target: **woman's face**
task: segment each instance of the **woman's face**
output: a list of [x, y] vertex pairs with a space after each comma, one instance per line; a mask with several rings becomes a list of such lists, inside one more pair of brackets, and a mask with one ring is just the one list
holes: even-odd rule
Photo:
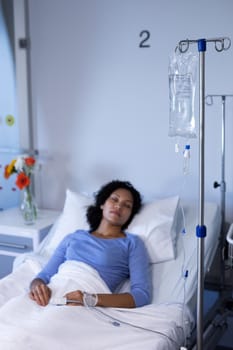
[[121, 226], [121, 227], [127, 222], [131, 215], [133, 206], [133, 197], [130, 191], [125, 189], [120, 188], [112, 192], [112, 193], [101, 207], [103, 211], [103, 219], [108, 221], [110, 223], [117, 226]]

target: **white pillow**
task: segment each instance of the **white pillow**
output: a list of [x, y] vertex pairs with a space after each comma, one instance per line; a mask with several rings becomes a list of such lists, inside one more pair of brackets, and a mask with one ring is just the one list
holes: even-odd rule
[[126, 231], [139, 235], [144, 241], [148, 251], [151, 263], [156, 263], [173, 259], [176, 257], [177, 220], [179, 197], [177, 196], [163, 199], [158, 199], [144, 205], [139, 213], [134, 218]]
[[85, 195], [66, 189], [66, 197], [64, 206], [63, 211], [57, 221], [54, 225], [41, 248], [40, 254], [47, 255], [51, 255], [51, 254], [61, 241], [67, 234], [75, 232], [78, 229], [90, 229], [86, 219], [86, 213], [87, 207], [93, 203], [93, 199]]
[[[151, 263], [155, 263], [173, 259], [175, 258], [176, 226], [176, 215], [179, 199], [177, 196], [164, 199], [156, 200], [150, 203], [144, 204], [141, 210], [134, 218], [126, 231], [139, 235], [144, 241], [149, 253]], [[66, 198], [63, 211], [59, 218], [44, 242], [41, 247], [40, 254], [49, 256], [61, 241], [67, 234], [75, 232], [78, 229], [88, 229], [89, 227], [86, 218], [86, 210], [89, 205], [93, 203], [93, 199], [82, 194], [67, 189], [66, 194]]]

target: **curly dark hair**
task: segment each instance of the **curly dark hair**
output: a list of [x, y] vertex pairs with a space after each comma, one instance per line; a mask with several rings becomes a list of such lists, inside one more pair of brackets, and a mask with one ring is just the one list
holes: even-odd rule
[[127, 181], [114, 180], [102, 186], [99, 191], [95, 195], [95, 203], [87, 208], [86, 216], [92, 232], [97, 229], [102, 219], [102, 211], [101, 207], [114, 191], [118, 189], [124, 189], [129, 190], [133, 197], [133, 203], [132, 212], [127, 222], [122, 226], [122, 230], [126, 229], [132, 220], [135, 214], [139, 212], [142, 204], [141, 194], [133, 187], [131, 183]]

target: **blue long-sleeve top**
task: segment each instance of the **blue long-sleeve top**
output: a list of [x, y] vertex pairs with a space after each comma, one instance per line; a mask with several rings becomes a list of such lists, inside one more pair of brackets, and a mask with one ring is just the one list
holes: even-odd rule
[[98, 271], [99, 274], [113, 293], [120, 284], [129, 277], [130, 279], [130, 292], [133, 297], [137, 307], [149, 304], [151, 299], [151, 282], [149, 268], [149, 261], [147, 252], [143, 242], [139, 237], [133, 234], [127, 233], [125, 237], [109, 239], [100, 238], [93, 235], [88, 231], [84, 230], [79, 230], [66, 236], [57, 247], [52, 256], [44, 268], [36, 277], [42, 279], [47, 285], [53, 275], [57, 272], [60, 265], [67, 260], [74, 260], [86, 263]]

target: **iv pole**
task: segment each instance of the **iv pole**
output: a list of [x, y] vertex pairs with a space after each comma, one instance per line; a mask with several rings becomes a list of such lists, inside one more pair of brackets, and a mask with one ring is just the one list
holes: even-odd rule
[[198, 45], [199, 57], [199, 209], [198, 216], [199, 214], [198, 224], [196, 228], [196, 235], [198, 239], [198, 275], [197, 298], [197, 350], [203, 350], [203, 303], [204, 281], [204, 239], [206, 235], [206, 227], [204, 223], [204, 171], [205, 129], [205, 60], [206, 42], [214, 42], [216, 51], [220, 52], [230, 48], [231, 42], [229, 38], [212, 38], [214, 39], [182, 40], [178, 43], [178, 48], [181, 53], [187, 52], [190, 44], [195, 43]]
[[224, 232], [225, 214], [225, 195], [226, 191], [225, 172], [225, 141], [226, 119], [226, 99], [229, 97], [233, 97], [233, 95], [227, 94], [210, 94], [206, 96], [206, 105], [211, 106], [212, 106], [214, 102], [214, 98], [221, 98], [222, 105], [221, 126], [221, 181], [219, 184], [216, 180], [213, 185], [215, 189], [216, 188], [220, 187], [221, 195], [221, 204], [222, 226], [222, 232]]
[[224, 255], [224, 245], [226, 229], [225, 209], [226, 199], [226, 193], [225, 170], [225, 141], [226, 119], [226, 99], [229, 97], [233, 97], [233, 95], [226, 94], [218, 95], [214, 94], [210, 94], [206, 96], [206, 106], [212, 106], [214, 102], [214, 98], [221, 98], [222, 107], [221, 124], [221, 182], [214, 181], [213, 187], [216, 188], [220, 187], [221, 197], [221, 203], [220, 207], [221, 211], [221, 225], [220, 248], [220, 267], [221, 265], [220, 274], [220, 285], [221, 291], [224, 287], [225, 281], [224, 267], [225, 268], [223, 253]]

